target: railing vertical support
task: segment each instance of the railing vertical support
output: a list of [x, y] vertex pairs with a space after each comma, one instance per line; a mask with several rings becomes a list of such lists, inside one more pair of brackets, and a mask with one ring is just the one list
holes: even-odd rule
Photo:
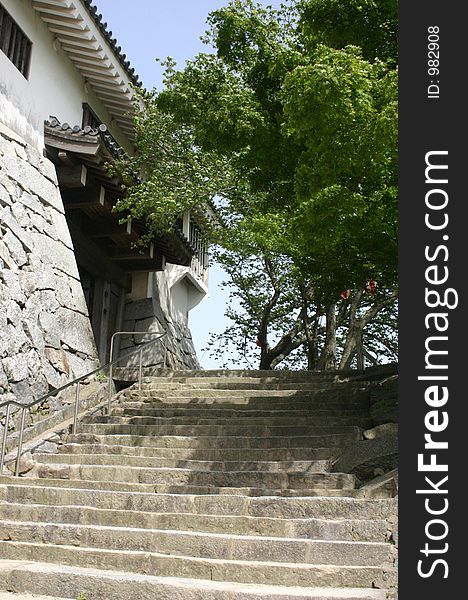
[[26, 408], [22, 407], [22, 411], [20, 427], [20, 431], [19, 435], [17, 455], [15, 471], [15, 476], [17, 477], [19, 476], [20, 464], [22, 448], [23, 441], [23, 437], [25, 422], [26, 412]]
[[74, 417], [72, 430], [72, 434], [75, 435], [77, 432], [77, 424], [79, 411], [80, 389], [80, 383], [79, 381], [76, 385], [75, 403], [74, 412]]
[[114, 341], [117, 333], [114, 333], [111, 338], [110, 346], [109, 363], [109, 378], [108, 401], [108, 415], [110, 415], [113, 387], [113, 357]]
[[163, 364], [163, 368], [166, 369], [167, 365], [167, 341], [165, 338], [163, 342], [164, 344], [164, 355]]
[[143, 352], [141, 349], [139, 352], [139, 390], [143, 389], [142, 388], [142, 366]]
[[12, 404], [8, 404], [6, 408], [5, 421], [2, 444], [1, 452], [0, 457], [0, 476], [3, 472], [4, 463], [5, 459], [6, 448], [8, 433], [8, 429], [10, 417], [11, 405]]

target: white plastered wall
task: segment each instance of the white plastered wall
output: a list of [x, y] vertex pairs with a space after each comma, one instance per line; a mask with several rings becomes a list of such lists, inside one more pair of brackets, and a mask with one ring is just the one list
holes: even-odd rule
[[55, 116], [62, 122], [81, 126], [82, 116], [82, 103], [87, 102], [109, 128], [110, 132], [125, 149], [130, 150], [128, 142], [118, 128], [112, 126], [112, 120], [107, 110], [85, 83], [81, 75], [49, 31], [46, 25], [32, 6], [30, 0], [1, 0], [4, 6], [33, 43], [28, 81], [17, 69], [0, 50], [0, 120], [7, 126], [35, 147], [42, 150], [44, 122], [51, 115]]

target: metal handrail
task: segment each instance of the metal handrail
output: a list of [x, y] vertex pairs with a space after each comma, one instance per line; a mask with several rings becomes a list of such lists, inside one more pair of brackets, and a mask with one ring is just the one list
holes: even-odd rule
[[[79, 409], [79, 400], [80, 386], [81, 382], [89, 377], [109, 368], [109, 391], [108, 410], [110, 413], [110, 400], [112, 397], [112, 378], [113, 366], [123, 360], [139, 352], [139, 389], [141, 389], [142, 381], [142, 351], [147, 347], [153, 344], [166, 335], [167, 331], [158, 334], [157, 338], [146, 343], [121, 356], [113, 360], [111, 355], [109, 362], [85, 374], [50, 392], [36, 400], [25, 405], [20, 403], [16, 400], [10, 400], [0, 403], [0, 409], [6, 406], [6, 416], [0, 455], [0, 475], [2, 474], [5, 462], [5, 456], [8, 433], [8, 425], [10, 417], [11, 407], [14, 406], [21, 408], [22, 410], [15, 470], [15, 476], [19, 475], [20, 462], [23, 440], [23, 436], [25, 423], [26, 411], [63, 391], [71, 386], [76, 385], [76, 391], [72, 433], [76, 433]], [[118, 334], [131, 334], [156, 335], [150, 332], [118, 332], [112, 336], [111, 343], [111, 354], [113, 351], [113, 339]], [[165, 344], [164, 367], [166, 362], [166, 357], [167, 347]]]

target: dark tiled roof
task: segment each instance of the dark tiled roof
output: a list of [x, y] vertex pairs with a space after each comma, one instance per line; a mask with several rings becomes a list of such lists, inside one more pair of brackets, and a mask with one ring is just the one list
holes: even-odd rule
[[108, 131], [106, 124], [101, 124], [96, 129], [89, 126], [83, 128], [77, 125], [72, 127], [67, 123], [62, 123], [55, 117], [50, 117], [49, 120], [45, 121], [45, 126], [52, 128], [77, 138], [83, 138], [83, 136], [100, 137], [111, 154], [115, 157], [120, 157], [124, 155], [124, 151], [117, 143], [113, 137]]
[[138, 87], [142, 87], [142, 83], [135, 71], [135, 68], [131, 67], [130, 61], [128, 61], [126, 55], [122, 53], [122, 48], [118, 44], [117, 39], [113, 37], [113, 33], [107, 29], [107, 23], [103, 21], [103, 17], [102, 14], [98, 13], [98, 9], [92, 2], [92, 0], [82, 0], [86, 8], [107, 41], [113, 50], [120, 63], [125, 70], [132, 82]]

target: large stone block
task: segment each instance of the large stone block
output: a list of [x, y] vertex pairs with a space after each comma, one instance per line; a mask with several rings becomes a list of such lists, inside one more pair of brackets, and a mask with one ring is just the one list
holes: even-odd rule
[[79, 281], [79, 276], [74, 253], [67, 247], [59, 241], [52, 240], [49, 236], [42, 234], [32, 232], [31, 237], [33, 242], [35, 254], [42, 262], [50, 265]]
[[41, 198], [43, 202], [52, 206], [60, 212], [64, 213], [63, 204], [57, 185], [30, 164], [29, 162], [13, 156], [4, 156], [4, 168], [10, 178], [14, 179], [25, 191], [31, 192]]
[[60, 323], [58, 317], [57, 317], [45, 311], [39, 314], [39, 323], [42, 330], [44, 334], [44, 339], [46, 344], [51, 347], [56, 349], [60, 349], [61, 345], [61, 340], [63, 323]]
[[16, 383], [11, 383], [11, 390], [17, 401], [23, 404], [27, 404], [31, 402], [35, 399], [34, 397], [32, 388], [26, 380], [23, 380]]
[[124, 315], [124, 320], [127, 321], [148, 319], [146, 318], [154, 317], [153, 303], [151, 298], [147, 298], [125, 304]]
[[57, 239], [59, 239], [62, 243], [73, 251], [73, 244], [65, 216], [61, 213], [50, 207], [46, 207], [46, 211], [51, 227], [54, 231]]
[[27, 211], [22, 203], [15, 201], [11, 206], [11, 211], [19, 226], [25, 229], [29, 229], [32, 224]]
[[398, 467], [398, 438], [395, 436], [386, 436], [374, 439], [358, 441], [347, 447], [340, 456], [333, 467], [333, 471], [338, 472], [350, 473], [354, 474], [363, 481], [367, 481], [373, 478], [376, 470], [385, 473]]
[[21, 227], [17, 222], [10, 208], [6, 207], [0, 210], [0, 224], [4, 226], [8, 230], [19, 240], [23, 247], [26, 252], [31, 252], [33, 249], [33, 243], [29, 231]]
[[76, 351], [81, 352], [88, 356], [92, 357], [96, 356], [96, 351], [92, 329], [88, 318], [80, 313], [61, 307], [57, 313], [57, 317], [61, 331], [60, 335], [62, 342], [66, 344], [70, 348]]
[[44, 352], [45, 356], [54, 368], [58, 371], [67, 375], [69, 375], [71, 370], [70, 363], [67, 356], [67, 353], [62, 350], [58, 350], [54, 348], [50, 348], [46, 347]]
[[17, 200], [21, 203], [28, 209], [33, 212], [37, 214], [41, 217], [45, 219], [45, 213], [44, 206], [38, 197], [27, 192], [23, 191]]
[[21, 352], [27, 352], [31, 347], [31, 343], [24, 331], [22, 322], [17, 324], [9, 324], [5, 329], [5, 335], [7, 342], [7, 355], [11, 357]]
[[22, 354], [12, 357], [7, 357], [2, 360], [3, 368], [10, 382], [18, 382], [26, 379], [29, 373], [27, 355]]
[[12, 201], [8, 192], [5, 187], [1, 184], [0, 185], [0, 206], [11, 206], [12, 202]]
[[0, 270], [6, 266], [10, 270], [17, 271], [18, 269], [17, 263], [14, 260], [8, 248], [0, 238], [0, 259], [3, 263], [3, 265], [0, 265]]
[[27, 299], [36, 291], [38, 284], [38, 278], [35, 272], [23, 271], [18, 272], [18, 277], [20, 286]]
[[3, 243], [7, 248], [10, 255], [18, 267], [25, 265], [28, 261], [27, 255], [24, 251], [23, 247], [19, 240], [8, 230], [3, 237]]

